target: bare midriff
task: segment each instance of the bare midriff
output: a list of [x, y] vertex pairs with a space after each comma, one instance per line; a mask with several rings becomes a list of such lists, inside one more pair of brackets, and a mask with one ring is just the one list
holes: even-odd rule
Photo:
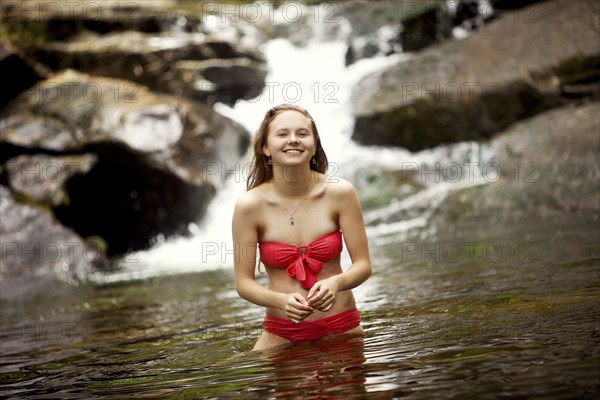
[[[289, 276], [285, 268], [273, 268], [265, 267], [266, 271], [269, 276], [269, 289], [281, 293], [299, 293], [306, 298], [309, 291], [301, 286], [301, 282]], [[305, 319], [305, 321], [314, 320], [337, 314], [355, 307], [355, 300], [351, 290], [343, 291], [337, 293], [334, 304], [329, 311], [323, 312], [315, 309], [314, 313]], [[318, 281], [324, 280], [328, 278], [342, 273], [340, 261], [339, 257], [323, 262], [323, 267], [317, 276]], [[288, 319], [284, 311], [274, 308], [268, 307], [265, 312], [268, 316]]]

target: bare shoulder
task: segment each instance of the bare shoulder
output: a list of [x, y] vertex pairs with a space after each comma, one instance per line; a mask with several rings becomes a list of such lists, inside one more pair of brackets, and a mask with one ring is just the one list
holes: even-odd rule
[[355, 189], [352, 183], [342, 178], [336, 178], [334, 179], [330, 179], [325, 181], [327, 188], [331, 195], [337, 199], [342, 199], [347, 198], [347, 196], [355, 194]]
[[264, 199], [264, 195], [261, 187], [256, 187], [240, 195], [237, 200], [235, 206], [235, 212], [247, 217], [256, 215], [257, 211], [259, 210]]

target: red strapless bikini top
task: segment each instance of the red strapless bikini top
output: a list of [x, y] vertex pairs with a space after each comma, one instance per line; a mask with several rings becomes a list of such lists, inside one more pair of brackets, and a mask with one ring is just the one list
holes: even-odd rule
[[305, 246], [299, 246], [277, 242], [263, 242], [259, 243], [260, 254], [261, 262], [268, 267], [277, 268], [287, 268], [288, 275], [300, 281], [303, 288], [310, 289], [317, 281], [316, 277], [322, 268], [323, 262], [338, 256], [342, 250], [342, 234], [339, 230], [327, 234], [320, 237]]

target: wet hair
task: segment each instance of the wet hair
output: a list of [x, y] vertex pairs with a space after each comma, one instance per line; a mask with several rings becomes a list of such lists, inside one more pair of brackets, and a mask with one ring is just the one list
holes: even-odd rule
[[263, 120], [253, 140], [252, 147], [254, 153], [250, 171], [247, 181], [247, 190], [253, 189], [263, 183], [271, 180], [273, 176], [272, 165], [268, 165], [268, 157], [263, 153], [263, 149], [266, 144], [270, 125], [279, 113], [286, 111], [296, 111], [307, 117], [310, 121], [311, 129], [315, 139], [316, 147], [316, 152], [313, 158], [317, 161], [314, 165], [311, 160], [309, 163], [311, 169], [321, 173], [326, 173], [328, 166], [328, 162], [327, 157], [322, 147], [319, 134], [315, 123], [311, 115], [304, 109], [298, 106], [290, 104], [282, 104], [271, 108], [267, 111]]

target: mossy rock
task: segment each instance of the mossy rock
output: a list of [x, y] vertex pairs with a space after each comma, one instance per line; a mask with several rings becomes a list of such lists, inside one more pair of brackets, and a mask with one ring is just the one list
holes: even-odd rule
[[373, 169], [364, 169], [358, 171], [353, 177], [353, 183], [357, 189], [363, 209], [367, 210], [374, 209], [388, 205], [392, 200], [401, 200], [410, 196], [421, 190], [423, 186], [417, 182], [410, 176], [401, 170]]

